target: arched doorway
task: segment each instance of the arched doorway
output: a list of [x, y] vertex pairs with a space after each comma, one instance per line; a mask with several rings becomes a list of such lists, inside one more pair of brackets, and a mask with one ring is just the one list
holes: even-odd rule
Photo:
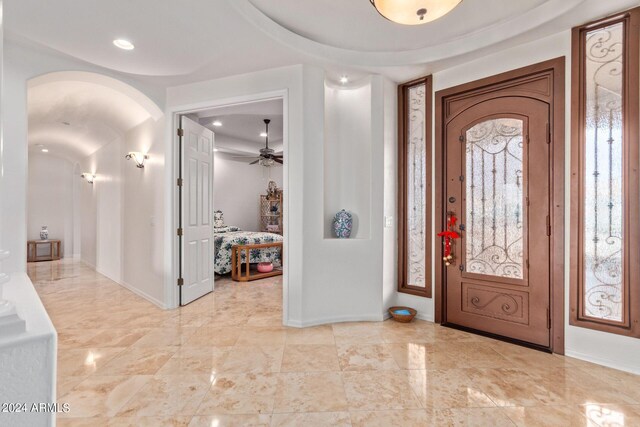
[[[29, 173], [27, 236], [29, 240], [39, 240], [42, 227], [46, 225], [50, 240], [60, 240], [60, 256], [63, 260], [80, 262], [158, 305], [163, 305], [163, 230], [162, 225], [163, 207], [162, 177], [164, 173], [163, 112], [152, 100], [139, 90], [114, 78], [95, 73], [73, 71], [49, 73], [29, 80], [27, 93]], [[131, 152], [139, 152], [149, 157], [143, 169], [124, 157]], [[43, 253], [36, 253], [36, 259], [46, 259], [46, 244]]]

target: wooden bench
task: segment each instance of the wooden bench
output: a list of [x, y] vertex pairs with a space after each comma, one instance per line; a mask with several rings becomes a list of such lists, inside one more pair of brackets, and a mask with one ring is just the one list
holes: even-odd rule
[[[272, 243], [239, 245], [233, 246], [231, 250], [232, 260], [231, 258], [232, 274], [232, 280], [237, 281], [244, 282], [271, 277], [283, 274], [282, 266], [279, 268], [267, 273], [252, 272], [250, 266], [250, 251], [256, 249], [262, 249], [276, 247], [280, 247], [281, 259], [281, 265], [283, 257], [282, 251], [283, 243], [281, 242], [276, 242]], [[242, 262], [242, 252], [245, 251], [245, 263]]]

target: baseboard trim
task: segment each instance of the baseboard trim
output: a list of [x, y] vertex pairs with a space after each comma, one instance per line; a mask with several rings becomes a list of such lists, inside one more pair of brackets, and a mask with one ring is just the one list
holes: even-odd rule
[[145, 299], [162, 309], [165, 311], [166, 307], [163, 302], [155, 298], [127, 283], [123, 281], [122, 283], [116, 282], [120, 285], [128, 290]]
[[417, 319], [429, 322], [434, 323], [434, 319], [433, 315], [425, 315], [419, 312], [418, 313], [416, 316]]
[[121, 281], [120, 280], [110, 276], [110, 275], [105, 273], [105, 272], [100, 269], [96, 267], [92, 267], [96, 270], [95, 271], [111, 280], [112, 281], [118, 284], [122, 285]]
[[91, 264], [83, 260], [80, 261], [96, 271], [98, 273], [106, 277], [110, 280], [126, 289], [139, 296], [152, 303], [161, 309], [166, 310], [167, 308], [163, 302], [149, 295], [145, 292], [123, 281], [114, 279], [97, 268]]
[[[87, 261], [83, 259], [80, 259], [80, 262], [84, 264], [92, 269], [97, 271], [96, 266]], [[102, 274], [101, 272], [100, 274]]]
[[580, 352], [565, 348], [565, 356], [572, 357], [584, 361], [593, 363], [611, 368], [628, 372], [635, 374], [640, 374], [640, 368], [636, 366], [622, 364], [612, 360], [603, 358], [597, 357]]
[[384, 315], [378, 315], [370, 314], [372, 315], [333, 316], [335, 317], [319, 318], [305, 321], [293, 320], [289, 320], [285, 322], [285, 326], [301, 328], [337, 323], [352, 322], [379, 322], [384, 320]]
[[[391, 317], [387, 310], [379, 315], [347, 316], [337, 316], [310, 320], [306, 321], [290, 320], [283, 322], [285, 326], [299, 328], [303, 328], [336, 323], [353, 322], [380, 322], [388, 319]], [[417, 319], [430, 322], [434, 321], [433, 316], [421, 315], [419, 312], [416, 316]]]

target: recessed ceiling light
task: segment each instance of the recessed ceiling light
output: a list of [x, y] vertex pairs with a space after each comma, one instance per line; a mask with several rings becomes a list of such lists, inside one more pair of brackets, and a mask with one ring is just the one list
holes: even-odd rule
[[213, 121], [212, 125], [216, 127], [220, 127], [222, 126], [222, 122], [218, 120], [214, 120], [216, 121]]
[[349, 82], [349, 80], [348, 76], [344, 75], [345, 76], [340, 77], [340, 83], [345, 84]]
[[268, 136], [267, 132], [261, 132], [260, 135], [260, 137], [266, 137]]
[[113, 44], [117, 47], [124, 50], [132, 50], [136, 47], [129, 41], [124, 39], [117, 39], [113, 41]]
[[42, 148], [41, 150], [43, 153], [47, 153], [50, 151], [46, 148]]
[[218, 148], [214, 148], [213, 150], [214, 152], [218, 152], [220, 150]]

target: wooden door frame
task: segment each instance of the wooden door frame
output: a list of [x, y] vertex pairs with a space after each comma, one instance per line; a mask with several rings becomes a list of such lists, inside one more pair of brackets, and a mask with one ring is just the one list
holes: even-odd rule
[[[565, 226], [564, 222], [565, 200], [565, 57], [554, 59], [438, 91], [435, 95], [435, 223], [436, 230], [443, 230], [446, 224], [445, 161], [446, 128], [445, 124], [450, 102], [489, 93], [494, 90], [514, 86], [525, 80], [541, 76], [549, 76], [552, 80], [552, 92], [540, 95], [550, 100], [550, 158], [551, 162], [550, 203], [551, 232], [550, 247], [550, 312], [551, 320], [550, 341], [551, 345], [549, 349], [555, 353], [564, 354], [565, 294], [564, 276], [565, 272]], [[438, 251], [435, 257], [435, 323], [446, 324], [446, 273]]]

